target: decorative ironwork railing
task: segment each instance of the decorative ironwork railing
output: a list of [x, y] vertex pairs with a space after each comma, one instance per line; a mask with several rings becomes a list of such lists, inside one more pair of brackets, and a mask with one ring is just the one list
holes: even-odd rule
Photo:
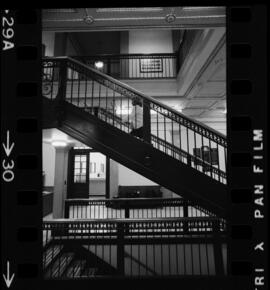
[[86, 56], [72, 56], [72, 58], [76, 59], [87, 65], [99, 70], [101, 72], [118, 79], [161, 79], [176, 78], [177, 72], [177, 58], [176, 54], [172, 53], [163, 53], [159, 54], [109, 54]]
[[[60, 220], [47, 221], [43, 223], [43, 266], [46, 279], [92, 278], [96, 276], [161, 276], [170, 276], [193, 275], [205, 276], [226, 275], [226, 240], [226, 225], [217, 218], [182, 218], [164, 219], [140, 220]], [[89, 268], [95, 269], [95, 273], [89, 273]], [[111, 268], [110, 272], [107, 267]]]
[[203, 208], [181, 198], [115, 198], [113, 199], [69, 199], [65, 200], [65, 218], [74, 219], [101, 219], [114, 218], [112, 219], [135, 218], [145, 219], [154, 218], [173, 218], [180, 217], [178, 218], [189, 217], [214, 217], [214, 214]]
[[[43, 61], [43, 95], [51, 99], [55, 99], [59, 102], [65, 101], [79, 107], [86, 112], [95, 115], [111, 125], [127, 133], [131, 132], [131, 123], [134, 129], [142, 124], [141, 134], [140, 138], [147, 142], [152, 144], [157, 149], [199, 171], [213, 179], [226, 185], [227, 147], [227, 141], [224, 135], [205, 125], [188, 117], [158, 101], [111, 77], [77, 61], [66, 57], [60, 57], [56, 58], [45, 58]], [[142, 120], [139, 119], [138, 111], [142, 112]]]

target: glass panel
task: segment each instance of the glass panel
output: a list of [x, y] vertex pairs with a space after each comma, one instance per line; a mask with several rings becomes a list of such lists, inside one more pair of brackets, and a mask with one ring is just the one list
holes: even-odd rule
[[78, 156], [75, 156], [75, 162], [79, 162], [80, 160], [80, 155], [76, 155]]

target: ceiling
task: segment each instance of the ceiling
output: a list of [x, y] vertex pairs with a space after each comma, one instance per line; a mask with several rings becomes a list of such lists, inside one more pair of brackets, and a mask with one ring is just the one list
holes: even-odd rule
[[43, 9], [43, 13], [42, 20], [43, 30], [68, 32], [75, 31], [120, 30], [126, 30], [144, 28], [173, 28], [178, 29], [180, 28], [187, 29], [191, 28], [222, 27], [226, 24], [226, 14], [225, 7], [216, 7], [211, 7], [136, 7], [114, 8], [81, 8], [59, 9]]
[[[86, 40], [88, 30], [90, 32], [101, 31], [109, 36], [112, 33], [116, 38], [118, 31], [142, 28], [175, 29], [201, 29], [202, 33], [194, 42], [193, 49], [189, 53], [186, 58], [179, 73], [177, 80], [163, 82], [159, 80], [154, 85], [149, 82], [147, 85], [134, 82], [127, 83], [139, 90], [158, 98], [177, 110], [181, 110], [185, 115], [201, 121], [210, 125], [223, 124], [223, 132], [226, 125], [226, 33], [225, 28], [226, 12], [224, 7], [146, 7], [134, 8], [131, 7], [127, 8], [101, 8], [43, 9], [43, 30], [48, 31], [59, 31], [75, 32], [78, 42], [88, 50], [87, 45], [94, 45]], [[48, 140], [53, 137], [48, 132], [44, 139]], [[106, 48], [106, 45], [99, 45]], [[110, 30], [116, 31], [111, 33]]]
[[55, 128], [51, 128], [53, 129], [43, 129], [42, 132], [43, 136], [42, 137], [43, 142], [48, 143], [46, 144], [51, 144], [56, 141], [58, 141], [66, 143], [66, 147], [67, 146], [75, 147], [74, 146], [79, 147], [83, 147], [87, 146], [80, 142], [61, 131]]

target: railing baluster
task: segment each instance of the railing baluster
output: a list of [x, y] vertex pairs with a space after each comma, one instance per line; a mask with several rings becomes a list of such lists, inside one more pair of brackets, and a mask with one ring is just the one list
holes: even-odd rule
[[[196, 141], [196, 132], [194, 131], [193, 130], [194, 134], [194, 148], [197, 148]], [[197, 160], [195, 157], [194, 161], [195, 165], [194, 163], [196, 170], [198, 165], [197, 163]]]
[[77, 102], [77, 106], [80, 107], [80, 74], [78, 71], [77, 87], [78, 85], [77, 92], [77, 99], [78, 97]]
[[91, 112], [93, 115], [93, 112], [94, 108], [93, 110], [94, 104], [94, 79], [92, 79], [92, 84], [91, 99]]

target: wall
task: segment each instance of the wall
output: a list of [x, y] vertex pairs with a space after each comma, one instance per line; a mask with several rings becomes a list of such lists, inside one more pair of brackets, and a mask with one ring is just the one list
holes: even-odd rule
[[157, 184], [139, 174], [135, 172], [120, 164], [118, 164], [119, 173], [119, 177], [118, 181], [119, 185], [124, 186], [138, 186], [157, 185]]
[[120, 33], [120, 54], [128, 54], [129, 48], [129, 32], [127, 31], [123, 31], [121, 32]]
[[54, 32], [44, 31], [42, 33], [42, 44], [46, 45], [45, 46], [45, 56], [54, 56], [54, 52], [55, 38], [55, 34]]
[[66, 55], [71, 56], [81, 55], [82, 54], [80, 46], [76, 38], [72, 35], [74, 34], [68, 34], [67, 32], [66, 45]]
[[109, 195], [110, 193], [110, 198], [117, 196], [118, 192], [118, 163], [111, 159], [110, 160], [110, 190]]
[[90, 179], [89, 184], [89, 195], [97, 195], [101, 196], [105, 195], [106, 182], [105, 179]]
[[78, 55], [76, 48], [70, 37], [68, 37], [66, 41], [66, 51], [65, 55], [72, 56]]
[[[165, 53], [172, 53], [173, 51], [172, 30], [151, 30], [147, 29], [145, 30], [135, 30], [129, 31], [129, 45], [128, 54], [142, 54]], [[135, 59], [129, 61], [129, 75], [139, 77], [143, 77], [146, 75], [151, 76], [151, 73], [141, 73], [141, 62]], [[171, 76], [173, 76], [175, 71], [175, 67], [173, 61], [170, 59], [162, 59], [163, 72], [155, 72], [155, 76], [162, 76], [164, 71], [171, 72]], [[145, 59], [141, 61], [149, 61]]]
[[171, 30], [151, 30], [148, 29], [144, 30], [135, 30], [129, 31], [129, 53], [171, 53], [173, 52], [172, 41], [172, 34]]
[[85, 55], [108, 54], [119, 54], [120, 52], [120, 32], [116, 31], [104, 32], [101, 31], [97, 32], [92, 32], [88, 33], [86, 32], [74, 33], [70, 34], [75, 36], [78, 42], [82, 48], [82, 54]]
[[42, 168], [46, 175], [45, 178], [45, 186], [54, 186], [55, 165], [55, 149], [52, 145], [43, 142], [42, 145]]

